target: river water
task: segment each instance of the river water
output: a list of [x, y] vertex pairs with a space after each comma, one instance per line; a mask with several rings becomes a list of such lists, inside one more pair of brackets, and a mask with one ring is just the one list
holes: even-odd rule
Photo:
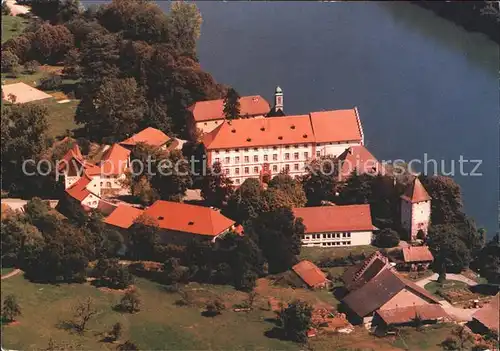
[[[201, 65], [220, 82], [233, 86], [240, 94], [261, 94], [272, 104], [274, 87], [278, 84], [283, 89], [285, 112], [290, 115], [322, 110], [358, 107], [364, 128], [366, 145], [379, 160], [436, 159], [439, 171], [451, 172], [452, 162], [455, 166], [454, 178], [462, 187], [466, 210], [491, 236], [498, 231], [499, 143], [498, 121], [500, 116], [498, 83], [499, 57], [498, 46], [481, 34], [470, 33], [428, 11], [407, 3], [286, 2], [198, 2], [204, 20], [198, 50]], [[472, 160], [480, 160], [479, 176], [460, 175], [459, 157], [472, 162], [463, 163], [463, 173], [472, 173], [474, 166]], [[158, 2], [167, 11], [169, 2]], [[433, 172], [434, 166], [429, 162], [428, 172]]]

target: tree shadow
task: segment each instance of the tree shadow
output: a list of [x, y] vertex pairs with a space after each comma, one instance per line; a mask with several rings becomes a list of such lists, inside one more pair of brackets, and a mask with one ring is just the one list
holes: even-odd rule
[[63, 330], [68, 331], [72, 333], [78, 334], [82, 334], [77, 324], [74, 322], [70, 320], [61, 320], [56, 324], [56, 328]]
[[273, 327], [273, 328], [264, 332], [264, 336], [265, 336], [268, 338], [282, 340], [288, 340], [283, 329], [278, 327]]
[[202, 311], [201, 314], [203, 317], [212, 318], [213, 318], [219, 315], [221, 313], [217, 312], [207, 311]]
[[489, 284], [477, 284], [479, 285], [471, 286], [470, 285], [469, 290], [474, 293], [479, 293], [477, 294], [492, 296], [496, 295], [499, 291], [500, 286]]

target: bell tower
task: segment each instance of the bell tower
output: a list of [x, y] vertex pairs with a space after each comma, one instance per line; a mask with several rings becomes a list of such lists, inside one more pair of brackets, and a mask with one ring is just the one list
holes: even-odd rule
[[412, 184], [407, 188], [405, 192], [401, 197], [401, 224], [408, 234], [407, 240], [412, 241], [416, 240], [419, 232], [421, 231], [426, 237], [430, 223], [431, 211], [431, 198], [417, 177], [416, 177]]
[[274, 112], [278, 112], [279, 111], [283, 112], [283, 93], [282, 89], [278, 86], [277, 86], [275, 91]]

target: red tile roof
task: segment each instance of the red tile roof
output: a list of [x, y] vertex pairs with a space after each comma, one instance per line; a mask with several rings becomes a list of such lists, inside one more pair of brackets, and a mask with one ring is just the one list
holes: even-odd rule
[[360, 121], [356, 109], [337, 110], [316, 112], [310, 113], [311, 121], [317, 143], [344, 141], [361, 141], [363, 137]]
[[134, 223], [135, 219], [142, 215], [144, 211], [128, 205], [120, 204], [109, 216], [104, 219], [104, 223], [126, 229], [130, 227]]
[[[195, 121], [198, 122], [204, 121], [224, 119], [224, 99], [220, 99], [216, 100], [202, 101], [197, 102], [189, 108], [193, 115]], [[239, 99], [240, 105], [240, 116], [251, 116], [266, 115], [270, 110], [270, 105], [263, 97], [259, 95], [253, 96], [244, 96]]]
[[292, 267], [292, 269], [310, 288], [314, 288], [324, 284], [328, 281], [327, 280], [326, 275], [315, 265], [311, 261], [303, 260], [297, 264]]
[[82, 156], [81, 151], [77, 143], [74, 143], [71, 149], [68, 150], [61, 160], [58, 165], [59, 171], [63, 170], [67, 164], [69, 164], [72, 160], [76, 160], [79, 164], [83, 164], [84, 161]]
[[144, 143], [151, 146], [155, 147], [159, 147], [165, 144], [170, 138], [160, 130], [150, 127], [149, 127], [137, 133], [131, 137], [121, 142], [122, 145], [134, 146], [139, 143]]
[[354, 170], [357, 174], [374, 174], [383, 173], [383, 165], [367, 150], [365, 146], [361, 145], [358, 145], [347, 148], [343, 153], [338, 156], [338, 158], [341, 162], [341, 167], [339, 175], [340, 180], [344, 180], [350, 176]]
[[479, 310], [473, 314], [472, 318], [476, 320], [483, 325], [489, 329], [498, 333], [499, 333], [500, 308], [499, 302], [500, 298], [500, 293], [496, 293], [498, 294], [491, 299], [490, 303], [484, 306]]
[[418, 305], [398, 308], [386, 310], [377, 310], [376, 312], [380, 317], [387, 325], [394, 324], [400, 324], [410, 322], [418, 316], [422, 320], [426, 321], [431, 320], [437, 320], [450, 317], [439, 304], [426, 304], [424, 305]]
[[426, 246], [418, 246], [416, 247], [411, 246], [403, 248], [403, 254], [404, 262], [410, 263], [411, 262], [418, 262], [433, 261], [433, 256], [428, 247]]
[[366, 204], [360, 205], [326, 206], [313, 207], [295, 208], [293, 210], [295, 217], [301, 217], [306, 227], [305, 232], [310, 233], [353, 231], [370, 231], [374, 229], [372, 222], [370, 211], [370, 205]]
[[211, 236], [217, 236], [234, 225], [234, 221], [222, 215], [220, 212], [210, 208], [188, 204], [158, 200], [151, 206], [144, 211], [144, 214], [152, 218], [157, 222], [159, 227], [165, 229], [195, 234]]
[[66, 194], [67, 192], [70, 196], [79, 201], [83, 201], [87, 196], [91, 194], [91, 193], [87, 188], [87, 186], [92, 180], [85, 172], [84, 175], [68, 188], [66, 190]]
[[114, 144], [106, 150], [99, 164], [100, 166], [101, 174], [106, 175], [119, 175], [123, 173], [126, 169], [128, 164], [128, 159], [130, 155], [131, 151], [123, 147], [118, 144]]
[[209, 133], [205, 134], [204, 139], [204, 144], [207, 149], [215, 149], [241, 147], [241, 148], [274, 145], [301, 144], [314, 142], [314, 136], [308, 115], [302, 115], [300, 116], [293, 116], [251, 119], [239, 119], [230, 121], [226, 121]]
[[362, 135], [361, 126], [355, 109], [349, 110], [314, 112], [309, 115], [288, 116], [267, 118], [249, 119], [238, 119], [230, 121], [225, 121], [211, 132], [204, 135], [203, 143], [208, 150], [215, 149], [243, 147], [252, 147], [278, 145], [301, 144], [317, 142], [362, 141]]
[[412, 184], [407, 188], [405, 192], [401, 197], [401, 198], [412, 203], [417, 203], [419, 202], [431, 200], [431, 198], [418, 178], [416, 177]]

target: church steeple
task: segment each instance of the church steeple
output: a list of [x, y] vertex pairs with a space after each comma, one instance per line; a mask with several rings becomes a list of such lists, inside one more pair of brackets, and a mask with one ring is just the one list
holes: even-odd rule
[[278, 86], [277, 85], [275, 92], [274, 113], [279, 111], [283, 112], [283, 93], [282, 89]]

